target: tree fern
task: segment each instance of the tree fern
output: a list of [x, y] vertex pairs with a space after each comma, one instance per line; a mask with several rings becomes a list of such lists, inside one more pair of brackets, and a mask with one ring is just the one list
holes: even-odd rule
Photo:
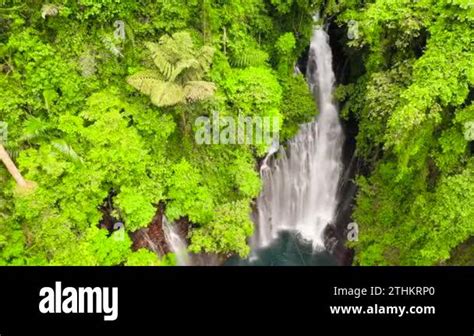
[[171, 36], [166, 35], [160, 38], [159, 43], [147, 42], [145, 45], [150, 52], [154, 64], [156, 69], [142, 71], [128, 77], [126, 82], [144, 94], [149, 95], [153, 104], [162, 107], [195, 102], [201, 100], [211, 97], [215, 93], [216, 87], [212, 82], [201, 81], [210, 68], [215, 50], [207, 45], [197, 50], [194, 46], [191, 36], [185, 32], [176, 33]]
[[156, 105], [161, 107], [172, 106], [186, 102], [185, 98], [185, 94], [182, 86], [179, 85], [172, 82], [159, 82], [161, 83], [156, 83], [151, 92], [151, 99], [152, 103]]
[[146, 70], [137, 73], [128, 77], [127, 80], [128, 84], [132, 86], [141, 92], [146, 95], [150, 95], [153, 88], [163, 82], [164, 82], [164, 79], [160, 72], [153, 70]]
[[199, 67], [199, 63], [196, 59], [192, 58], [193, 59], [185, 59], [180, 61], [174, 66], [171, 74], [168, 80], [171, 81], [176, 81], [180, 79], [181, 82], [185, 82], [187, 80], [180, 75], [182, 75], [191, 72], [191, 70], [196, 69]]
[[211, 82], [201, 81], [190, 81], [185, 85], [184, 89], [184, 93], [186, 98], [189, 102], [193, 102], [203, 100], [212, 97], [216, 89], [215, 84]]
[[183, 74], [182, 80], [185, 82], [190, 81], [197, 81], [201, 79], [210, 69], [215, 51], [215, 49], [208, 46], [203, 46], [198, 52], [196, 56], [196, 61], [195, 66], [191, 68]]
[[172, 60], [170, 60], [170, 57], [161, 49], [159, 45], [155, 43], [147, 42], [146, 47], [150, 50], [152, 57], [153, 62], [158, 69], [161, 74], [164, 78], [168, 79], [171, 74], [173, 70]]

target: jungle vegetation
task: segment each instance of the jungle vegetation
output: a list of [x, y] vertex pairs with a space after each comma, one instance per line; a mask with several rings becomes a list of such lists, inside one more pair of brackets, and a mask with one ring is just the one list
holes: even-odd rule
[[[303, 76], [294, 72], [294, 66], [307, 50], [313, 27], [313, 15], [318, 12], [345, 36], [337, 41], [351, 70], [338, 85], [336, 97], [341, 104], [341, 117], [358, 125], [356, 156], [364, 164], [356, 179], [359, 188], [353, 217], [360, 227], [359, 241], [350, 243], [355, 250], [355, 265], [405, 265], [472, 264], [474, 225], [474, 91], [474, 3], [470, 0], [142, 0], [76, 0], [28, 1], [6, 0], [0, 6], [0, 121], [9, 125], [0, 150], [0, 220], [0, 265], [173, 265], [173, 256], [159, 256], [147, 249], [133, 250], [130, 234], [150, 225], [161, 203], [170, 222], [185, 218], [191, 223], [188, 235], [190, 252], [248, 256], [248, 239], [254, 231], [250, 214], [261, 187], [257, 164], [268, 149], [260, 145], [197, 145], [194, 140], [194, 119], [219, 111], [221, 116], [275, 116], [281, 119], [281, 142], [295, 136], [299, 124], [312, 120], [318, 112]], [[112, 216], [124, 222], [126, 234], [101, 228], [101, 207], [114, 190]]]

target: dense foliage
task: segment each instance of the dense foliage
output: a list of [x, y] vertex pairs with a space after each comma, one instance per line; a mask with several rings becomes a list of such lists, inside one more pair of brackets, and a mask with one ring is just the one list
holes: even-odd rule
[[[282, 121], [282, 141], [294, 135], [298, 124], [314, 117], [315, 107], [302, 77], [293, 77], [293, 66], [308, 40], [311, 29], [311, 1], [240, 0], [224, 1], [193, 0], [159, 1], [63, 0], [47, 2], [32, 0], [28, 1], [3, 1], [0, 11], [0, 121], [8, 123], [8, 141], [4, 145], [26, 179], [35, 183], [35, 189], [21, 193], [0, 164], [0, 264], [29, 265], [153, 265], [174, 263], [172, 256], [160, 260], [148, 250], [132, 251], [129, 234], [149, 225], [157, 212], [159, 203], [165, 204], [167, 218], [172, 221], [185, 217], [192, 223], [189, 231], [190, 251], [248, 255], [247, 240], [254, 232], [250, 217], [253, 199], [261, 192], [256, 160], [265, 154], [266, 147], [247, 145], [196, 145], [193, 134], [194, 120], [217, 111], [223, 116], [278, 116]], [[124, 228], [114, 231], [102, 225], [104, 203], [110, 197], [114, 205], [107, 215], [124, 223]], [[303, 109], [297, 109], [298, 101], [283, 101], [282, 97], [296, 97], [303, 102]]]
[[443, 263], [448, 260], [453, 250], [474, 235], [474, 168], [472, 127], [474, 123], [473, 97], [474, 75], [474, 3], [469, 0], [376, 0], [363, 5], [358, 1], [343, 1], [333, 7], [333, 13], [337, 13], [337, 23], [352, 30], [346, 52], [363, 54], [364, 74], [338, 89], [338, 94], [345, 107], [343, 113], [347, 116], [352, 116], [358, 121], [357, 154], [365, 160], [371, 173], [358, 179], [360, 190], [354, 216], [360, 226], [360, 241], [354, 244], [357, 253], [355, 262], [362, 265], [427, 265]]
[[[302, 75], [294, 75], [294, 66], [309, 44], [315, 12], [319, 12], [346, 37], [335, 42], [343, 52], [336, 57], [346, 57], [344, 82], [336, 89], [344, 118], [357, 122], [357, 154], [364, 166], [356, 178], [359, 189], [353, 218], [360, 227], [359, 241], [350, 243], [356, 250], [355, 263], [362, 265], [420, 265], [472, 263], [474, 227], [474, 108], [472, 104], [474, 80], [474, 3], [470, 0], [183, 0], [134, 1], [94, 0], [4, 1], [0, 10], [0, 121], [8, 123], [8, 141], [3, 144], [25, 178], [33, 183], [30, 191], [19, 190], [5, 168], [0, 164], [0, 265], [166, 265], [175, 263], [172, 255], [158, 257], [148, 249], [132, 250], [132, 233], [149, 226], [162, 203], [169, 221], [190, 220], [189, 251], [246, 256], [249, 252], [247, 241], [254, 231], [250, 217], [254, 200], [262, 188], [256, 164], [269, 148], [259, 145], [197, 145], [194, 136], [196, 118], [219, 112], [220, 117], [255, 116], [280, 118], [282, 142], [295, 135], [299, 124], [312, 120], [317, 110]], [[124, 228], [113, 230], [103, 226], [103, 204], [112, 198], [113, 207], [107, 215], [124, 223]]]

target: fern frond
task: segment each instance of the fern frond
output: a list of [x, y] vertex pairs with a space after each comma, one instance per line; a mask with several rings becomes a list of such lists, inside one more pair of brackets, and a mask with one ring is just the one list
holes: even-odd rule
[[78, 163], [83, 163], [83, 159], [77, 154], [71, 146], [64, 141], [62, 140], [52, 141], [52, 146], [66, 157], [72, 161]]
[[154, 105], [161, 107], [165, 107], [172, 106], [186, 102], [185, 94], [183, 88], [179, 85], [174, 83], [168, 82], [162, 82], [154, 86], [151, 93], [151, 100]]
[[215, 84], [211, 82], [201, 81], [191, 81], [186, 84], [184, 88], [184, 92], [188, 101], [193, 102], [200, 101], [211, 97], [215, 94], [216, 88]]
[[199, 50], [195, 59], [197, 60], [197, 66], [193, 68], [186, 72], [184, 77], [184, 81], [199, 81], [210, 69], [214, 55], [215, 49], [209, 46], [205, 46]]
[[215, 51], [213, 47], [205, 46], [198, 50], [195, 49], [191, 35], [186, 32], [175, 33], [171, 36], [167, 35], [161, 37], [158, 43], [148, 42], [144, 43], [151, 54], [153, 62], [156, 67], [156, 71], [144, 71], [128, 77], [127, 82], [141, 92], [151, 96], [151, 100], [154, 105], [161, 107], [170, 106], [205, 99], [213, 95], [216, 89], [213, 83], [202, 81], [201, 80], [210, 68]]
[[246, 48], [244, 49], [235, 51], [231, 59], [231, 64], [236, 67], [242, 67], [240, 68], [249, 67], [255, 67], [264, 66], [267, 62], [270, 56], [264, 51], [252, 48]]
[[52, 4], [44, 4], [41, 9], [41, 15], [43, 19], [46, 19], [47, 16], [57, 16], [59, 13], [60, 8], [56, 5]]
[[215, 52], [215, 48], [207, 46], [203, 46], [200, 50], [197, 56], [197, 59], [201, 67], [202, 72], [205, 73], [209, 70], [212, 63]]
[[168, 35], [163, 35], [160, 39], [158, 44], [156, 44], [157, 48], [165, 55], [170, 64], [174, 63], [178, 59], [183, 56], [183, 52], [179, 45], [177, 45], [177, 44], [172, 37]]
[[161, 74], [157, 71], [151, 70], [145, 70], [132, 75], [127, 78], [127, 83], [146, 95], [151, 95], [153, 88], [163, 82], [163, 78]]
[[117, 57], [123, 57], [122, 51], [120, 47], [116, 45], [114, 40], [111, 37], [103, 35], [100, 39], [103, 44], [107, 50]]
[[173, 67], [173, 70], [169, 79], [167, 80], [171, 81], [175, 81], [185, 70], [196, 69], [200, 67], [199, 63], [196, 59], [192, 58], [191, 59], [187, 59], [181, 60]]
[[150, 42], [146, 42], [145, 45], [150, 50], [153, 62], [165, 79], [169, 79], [173, 71], [173, 65], [170, 60], [168, 56], [164, 51], [159, 44], [154, 43]]
[[171, 55], [175, 57], [180, 58], [187, 58], [191, 56], [194, 49], [194, 44], [192, 38], [190, 34], [186, 32], [177, 32], [172, 35], [171, 39], [168, 40], [168, 45], [167, 43], [166, 47]]
[[41, 136], [45, 134], [46, 131], [52, 127], [51, 124], [39, 118], [36, 117], [32, 117], [26, 120], [25, 120], [23, 124], [22, 135], [20, 139], [22, 141], [30, 141]]

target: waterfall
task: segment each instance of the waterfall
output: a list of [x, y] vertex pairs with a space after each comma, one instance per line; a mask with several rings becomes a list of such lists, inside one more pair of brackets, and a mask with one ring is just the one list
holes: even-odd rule
[[323, 28], [318, 27], [314, 31], [311, 43], [307, 69], [307, 78], [308, 84], [318, 104], [320, 114], [314, 122], [302, 125], [296, 137], [288, 143], [286, 150], [281, 148], [276, 159], [269, 161], [268, 156], [264, 162], [266, 166], [261, 172], [263, 181], [263, 189], [257, 201], [256, 233], [251, 242], [255, 250], [268, 246], [283, 231], [296, 231], [301, 238], [312, 243], [314, 249], [323, 249], [323, 230], [334, 220], [338, 203], [337, 195], [340, 177], [343, 168], [342, 159], [342, 149], [344, 137], [337, 110], [332, 98], [335, 80], [332, 64], [332, 54], [329, 42], [329, 37]]
[[170, 249], [176, 256], [177, 264], [180, 266], [185, 266], [190, 265], [190, 260], [189, 255], [187, 249], [187, 245], [184, 239], [180, 235], [177, 230], [176, 225], [170, 224], [164, 215], [163, 217], [162, 225], [166, 241], [169, 245]]
[[261, 165], [260, 170], [260, 174], [262, 174], [266, 169], [270, 169], [269, 165], [268, 167], [268, 162], [273, 155], [278, 152], [279, 148], [279, 144], [278, 141], [273, 141], [271, 146], [270, 147], [266, 156], [262, 162]]

